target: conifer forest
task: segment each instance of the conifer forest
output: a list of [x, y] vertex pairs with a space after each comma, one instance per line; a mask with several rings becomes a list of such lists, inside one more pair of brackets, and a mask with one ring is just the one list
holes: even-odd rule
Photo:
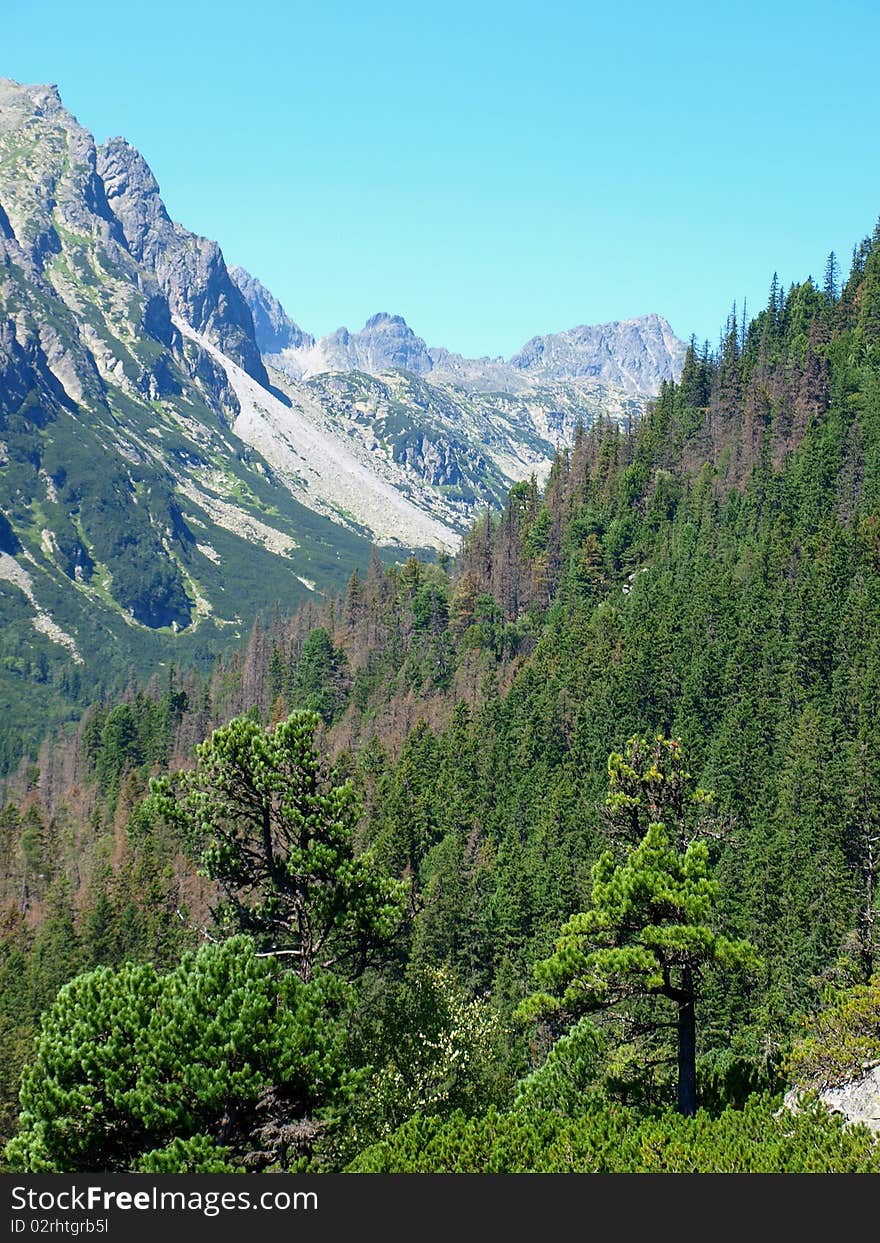
[[[207, 661], [184, 657], [79, 702], [38, 741], [12, 716], [4, 724], [0, 814], [0, 1150], [4, 1170], [26, 1172], [880, 1172], [878, 1134], [827, 1103], [880, 1062], [880, 226], [856, 248], [848, 272], [831, 255], [824, 282], [771, 283], [766, 304], [753, 318], [733, 310], [716, 346], [690, 339], [679, 379], [666, 379], [641, 416], [582, 421], [546, 476], [512, 483], [501, 505], [482, 505], [455, 553], [364, 557], [345, 585], [261, 609], [246, 638]], [[23, 696], [33, 672], [9, 665]]]

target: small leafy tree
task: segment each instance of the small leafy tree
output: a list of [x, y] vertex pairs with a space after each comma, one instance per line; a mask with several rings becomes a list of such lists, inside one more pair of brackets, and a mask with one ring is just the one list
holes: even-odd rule
[[389, 1133], [414, 1114], [449, 1114], [459, 1107], [475, 1113], [501, 1096], [503, 1088], [503, 1055], [506, 1035], [497, 1012], [487, 998], [470, 998], [447, 967], [411, 968], [397, 988], [384, 977], [372, 980], [372, 995], [361, 992], [361, 1010], [355, 1017], [351, 1051], [357, 1063], [369, 1064], [362, 1091], [352, 1104], [350, 1142], [371, 1141]]
[[334, 968], [356, 974], [365, 969], [373, 951], [390, 939], [402, 924], [407, 887], [381, 873], [370, 852], [355, 853], [354, 836], [362, 808], [351, 782], [336, 784], [317, 755], [314, 736], [320, 719], [312, 712], [297, 712], [268, 731], [248, 716], [234, 719], [198, 747], [196, 768], [152, 783], [154, 803], [199, 856], [203, 873], [218, 882], [224, 899], [213, 912], [220, 928], [252, 934], [262, 950], [293, 958], [300, 977], [308, 982], [316, 970]]
[[662, 794], [664, 774], [639, 775], [631, 763], [623, 765], [640, 778], [641, 791], [626, 793], [615, 779], [621, 757], [611, 756], [613, 810], [632, 828], [642, 810], [638, 799], [645, 799], [651, 811], [659, 810], [661, 797], [681, 815], [675, 835], [662, 822], [650, 823], [643, 837], [620, 862], [611, 849], [602, 853], [593, 870], [592, 908], [573, 916], [562, 929], [553, 954], [535, 966], [535, 975], [546, 991], [534, 994], [520, 1009], [524, 1016], [552, 1015], [570, 1018], [592, 1011], [618, 1009], [640, 998], [662, 998], [676, 1007], [678, 1110], [687, 1116], [696, 1113], [696, 1004], [706, 969], [753, 970], [759, 965], [756, 952], [749, 942], [727, 938], [712, 926], [719, 885], [712, 875], [705, 841], [684, 842], [686, 775], [676, 757], [674, 765], [675, 786], [670, 795]]

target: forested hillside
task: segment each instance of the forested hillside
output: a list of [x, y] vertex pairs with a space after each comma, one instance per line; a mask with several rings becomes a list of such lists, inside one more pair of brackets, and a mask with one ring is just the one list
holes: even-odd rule
[[[330, 837], [339, 877], [351, 877], [345, 841], [385, 895], [358, 923], [371, 952], [334, 960], [319, 996], [310, 973], [282, 987], [295, 1030], [311, 1030], [303, 1014], [333, 1011], [320, 1048], [304, 1043], [310, 1089], [272, 1082], [271, 1056], [253, 1095], [276, 1128], [258, 1156], [198, 1109], [166, 1131], [137, 1116], [146, 1137], [121, 1150], [81, 1149], [103, 1168], [222, 1168], [226, 1165], [377, 1169], [878, 1168], [867, 1136], [805, 1113], [792, 1131], [779, 1122], [769, 1099], [796, 1076], [804, 1016], [830, 1005], [847, 1049], [854, 997], [869, 1054], [880, 1058], [880, 1012], [868, 983], [877, 968], [876, 894], [880, 820], [880, 227], [856, 251], [843, 287], [832, 255], [823, 284], [772, 285], [765, 310], [746, 324], [731, 316], [717, 351], [690, 343], [680, 383], [667, 383], [635, 432], [596, 424], [556, 459], [547, 485], [516, 484], [501, 515], [478, 520], [455, 561], [372, 566], [339, 597], [254, 628], [247, 648], [204, 677], [182, 670], [90, 710], [72, 740], [52, 739], [8, 784], [0, 847], [4, 926], [0, 976], [4, 1133], [15, 1131], [17, 1081], [41, 1013], [64, 981], [85, 970], [142, 963], [78, 981], [46, 1026], [10, 1160], [24, 1168], [64, 1168], [64, 1144], [50, 1152], [39, 1102], [65, 1011], [91, 988], [126, 1005], [137, 969], [158, 981], [239, 972], [258, 981], [303, 963], [303, 928], [281, 955], [272, 927], [285, 884], [269, 849], [268, 896], [244, 905], [254, 865], [217, 828], [233, 815], [225, 768], [258, 753], [281, 801], [310, 765], [283, 760], [283, 722], [305, 709], [321, 754], [308, 788], [325, 812], [291, 795], [297, 825], [340, 806]], [[550, 979], [561, 931], [575, 912], [594, 912], [576, 928], [612, 927], [600, 919], [660, 816], [674, 842], [651, 855], [647, 888], [667, 869], [685, 896], [649, 902], [648, 926], [672, 926], [669, 963], [690, 971], [683, 944], [718, 936], [696, 971], [696, 1122], [670, 1116], [676, 1100], [672, 994], [653, 983], [589, 999], [588, 1015], [529, 1007], [539, 962]], [[223, 811], [205, 821], [203, 807], [148, 780], [194, 764], [193, 750], [212, 730], [245, 715], [197, 764]], [[799, 1083], [823, 1084], [822, 1058]], [[215, 919], [219, 894], [236, 899]], [[632, 841], [616, 831], [630, 816]]]

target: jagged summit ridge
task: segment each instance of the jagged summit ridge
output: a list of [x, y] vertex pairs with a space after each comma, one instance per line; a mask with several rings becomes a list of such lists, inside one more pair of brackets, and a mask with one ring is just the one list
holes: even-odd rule
[[59, 111], [65, 111], [62, 104], [59, 89], [56, 84], [22, 84], [8, 78], [0, 77], [0, 132], [6, 132], [17, 127], [25, 117], [50, 115]]
[[315, 339], [291, 319], [278, 299], [255, 277], [239, 266], [230, 266], [228, 272], [243, 294], [252, 313], [257, 344], [262, 354], [277, 354], [288, 349], [307, 349], [315, 344]]
[[685, 346], [674, 334], [668, 322], [657, 313], [599, 325], [582, 325], [558, 333], [533, 337], [509, 361], [511, 367], [549, 380], [593, 376], [622, 385], [630, 391], [656, 393], [661, 381], [677, 378], [684, 362]]
[[376, 376], [392, 369], [406, 370], [423, 376], [433, 370], [433, 361], [426, 344], [408, 325], [402, 316], [380, 311], [368, 318], [360, 332], [351, 332], [344, 326], [318, 340], [311, 338], [300, 346], [289, 346], [278, 352], [279, 357], [271, 361], [293, 378], [306, 378], [330, 372], [362, 371]]
[[333, 372], [363, 371], [376, 377], [397, 368], [476, 391], [520, 391], [537, 383], [589, 379], [618, 386], [629, 395], [653, 396], [664, 380], [678, 378], [686, 350], [666, 320], [656, 313], [597, 325], [581, 325], [562, 332], [533, 337], [508, 360], [487, 357], [471, 359], [442, 347], [429, 347], [401, 315], [380, 311], [368, 317], [362, 330], [353, 332], [344, 326], [316, 340], [291, 320], [275, 297], [241, 267], [230, 270], [247, 300], [256, 323], [260, 324], [261, 349], [272, 365], [294, 379], [307, 379]]
[[124, 139], [116, 137], [97, 149], [97, 170], [105, 190], [108, 205], [120, 224], [128, 247], [135, 259], [154, 271], [174, 313], [205, 335], [260, 383], [269, 384], [256, 340], [252, 314], [241, 290], [228, 273], [219, 244], [190, 232], [170, 219], [160, 196], [158, 183], [144, 157]]

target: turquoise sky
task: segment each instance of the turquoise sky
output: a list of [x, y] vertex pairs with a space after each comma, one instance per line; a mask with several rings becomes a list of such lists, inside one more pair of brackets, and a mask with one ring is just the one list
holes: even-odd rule
[[510, 354], [532, 334], [653, 311], [666, 315], [679, 335], [716, 338], [732, 300], [762, 306], [774, 268], [785, 282], [822, 272], [831, 248], [845, 259], [880, 215], [880, 4], [875, 0], [767, 0], [763, 3], [514, 3], [286, 2], [46, 0], [1, 0], [0, 73], [26, 82], [56, 81], [66, 104], [99, 139], [121, 133], [143, 152], [159, 180], [170, 213], [187, 226], [220, 241], [226, 257], [258, 274], [306, 329], [320, 335], [343, 323], [355, 328], [377, 309], [401, 313], [427, 341], [472, 354]]

